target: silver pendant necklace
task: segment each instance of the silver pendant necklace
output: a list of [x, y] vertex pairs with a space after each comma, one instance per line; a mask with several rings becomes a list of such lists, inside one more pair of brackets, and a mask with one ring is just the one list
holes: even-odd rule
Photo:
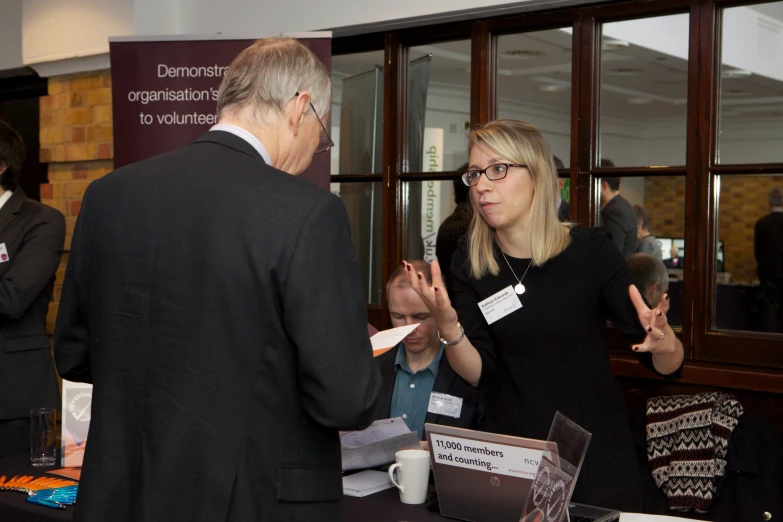
[[515, 279], [519, 282], [514, 286], [514, 290], [517, 294], [521, 295], [525, 293], [526, 289], [522, 282], [528, 271], [532, 263], [532, 257], [529, 262], [528, 266], [523, 274], [522, 278], [518, 278], [515, 273], [509, 262], [502, 249], [501, 248], [501, 253], [505, 260]]

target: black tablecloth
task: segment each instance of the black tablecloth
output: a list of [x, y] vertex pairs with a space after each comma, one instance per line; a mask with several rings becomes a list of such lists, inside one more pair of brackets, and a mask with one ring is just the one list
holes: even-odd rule
[[[27, 503], [25, 494], [13, 491], [0, 491], [0, 522], [38, 522], [71, 521], [74, 508], [70, 507], [60, 510]], [[30, 456], [26, 454], [21, 456], [11, 457], [0, 460], [0, 475], [4, 475], [8, 478], [18, 475], [31, 475], [37, 477], [46, 476], [55, 477], [52, 475], [46, 475], [46, 471], [59, 468], [59, 465], [50, 467], [37, 468], [30, 465]]]
[[[398, 489], [392, 488], [364, 498], [343, 497], [341, 504], [342, 522], [426, 522], [447, 520], [438, 513], [428, 511], [425, 505], [408, 505], [400, 503]], [[2, 491], [0, 495], [0, 522], [40, 522], [71, 521], [74, 510], [73, 506], [58, 510], [27, 503], [25, 493]], [[35, 468], [29, 465], [29, 455], [0, 459], [0, 475], [5, 475], [9, 478], [18, 475], [44, 476], [47, 470], [55, 469], [58, 465], [51, 468]]]

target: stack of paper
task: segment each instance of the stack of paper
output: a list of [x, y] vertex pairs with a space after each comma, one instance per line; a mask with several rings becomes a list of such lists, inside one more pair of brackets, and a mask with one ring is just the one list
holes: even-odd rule
[[371, 426], [364, 430], [342, 432], [340, 436], [342, 457], [342, 467], [344, 471], [371, 468], [394, 462], [396, 452], [403, 449], [421, 449], [417, 433], [410, 430], [402, 419], [398, 417], [393, 419], [386, 419], [375, 421]]
[[389, 478], [388, 473], [375, 470], [365, 470], [349, 476], [343, 477], [343, 485], [344, 495], [358, 497], [364, 497], [389, 488], [394, 486]]

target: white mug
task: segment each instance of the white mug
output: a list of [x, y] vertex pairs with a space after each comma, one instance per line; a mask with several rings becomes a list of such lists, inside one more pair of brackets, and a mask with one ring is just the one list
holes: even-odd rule
[[[427, 450], [402, 450], [395, 453], [396, 463], [389, 468], [388, 473], [391, 481], [400, 490], [400, 501], [406, 504], [421, 504], [425, 502], [427, 497], [430, 465], [430, 456]], [[399, 483], [395, 480], [394, 473], [396, 468], [398, 471]]]

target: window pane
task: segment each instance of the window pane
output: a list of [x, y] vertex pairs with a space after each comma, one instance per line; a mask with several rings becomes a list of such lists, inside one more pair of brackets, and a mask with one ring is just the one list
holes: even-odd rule
[[381, 269], [382, 221], [381, 217], [382, 193], [382, 186], [381, 182], [337, 183], [332, 182], [331, 187], [331, 192], [339, 196], [343, 201], [347, 210], [351, 226], [352, 241], [360, 268], [365, 295], [368, 304], [379, 304], [381, 297]]
[[600, 158], [603, 166], [668, 166], [685, 164], [689, 33], [688, 14], [682, 14], [609, 23], [602, 25], [600, 116]]
[[[453, 181], [449, 180], [439, 181], [430, 180], [403, 183], [403, 235], [404, 239], [403, 250], [403, 258], [408, 260], [421, 259], [428, 261], [438, 260], [444, 271], [448, 270], [451, 255], [456, 247], [456, 241], [466, 227], [469, 214], [467, 200], [468, 188], [458, 180]], [[449, 221], [444, 230], [440, 232], [441, 224], [448, 219]], [[457, 198], [462, 202], [457, 209]]]
[[718, 193], [716, 267], [714, 323], [715, 329], [742, 330], [783, 333], [783, 319], [781, 308], [783, 293], [783, 184], [783, 174], [771, 176], [720, 176], [716, 178], [716, 189]]
[[[650, 304], [657, 306], [664, 291], [668, 291], [670, 298], [668, 320], [672, 326], [682, 326], [683, 308], [683, 270], [685, 215], [685, 178], [681, 176], [603, 178], [600, 183], [602, 202], [600, 213], [600, 224], [608, 228], [615, 243], [627, 259], [642, 293]], [[646, 253], [658, 259], [661, 263], [633, 256], [640, 253]], [[647, 220], [646, 228], [642, 218], [646, 214]]]
[[500, 36], [497, 40], [497, 74], [496, 79], [497, 117], [521, 120], [537, 126], [549, 143], [554, 155], [560, 159], [567, 169], [570, 162], [571, 94], [572, 31], [568, 28]]
[[470, 119], [470, 88], [471, 44], [469, 39], [410, 48], [408, 68], [408, 149], [402, 172], [436, 172], [458, 170], [467, 162], [467, 146], [465, 135]]
[[718, 161], [723, 164], [783, 162], [783, 148], [779, 147], [783, 140], [783, 1], [724, 9], [723, 18], [720, 76], [720, 101], [718, 143]]
[[335, 144], [331, 154], [331, 174], [369, 174], [382, 172], [383, 114], [384, 85], [383, 78], [383, 51], [370, 52], [336, 56], [332, 57], [333, 92], [331, 118], [331, 136]]

